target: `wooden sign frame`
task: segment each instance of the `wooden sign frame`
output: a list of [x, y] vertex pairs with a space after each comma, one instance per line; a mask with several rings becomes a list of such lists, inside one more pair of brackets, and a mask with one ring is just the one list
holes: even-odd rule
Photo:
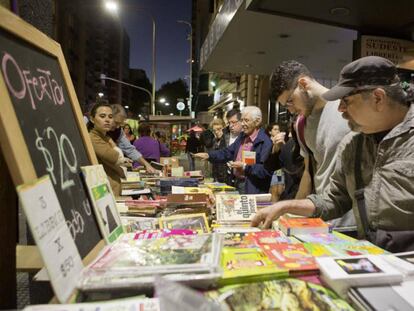
[[[64, 84], [68, 93], [70, 103], [81, 138], [91, 165], [98, 163], [94, 150], [85, 125], [79, 103], [74, 89], [63, 53], [59, 44], [40, 31], [6, 9], [0, 6], [0, 29], [30, 45], [47, 55], [51, 56], [57, 60], [62, 74]], [[3, 153], [15, 186], [30, 182], [39, 177], [36, 173], [35, 168], [18, 121], [17, 115], [15, 110], [6, 85], [2, 75], [0, 73], [0, 94], [3, 94], [0, 100], [1, 105], [0, 122], [0, 142]], [[104, 246], [104, 242], [102, 239], [83, 259], [84, 264], [88, 264]]]

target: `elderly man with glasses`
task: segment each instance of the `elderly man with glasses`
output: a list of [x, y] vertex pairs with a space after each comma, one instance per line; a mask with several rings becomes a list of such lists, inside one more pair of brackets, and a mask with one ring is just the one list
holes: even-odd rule
[[[273, 72], [271, 78], [271, 96], [282, 105], [286, 106], [291, 113], [298, 114], [297, 126], [296, 130], [301, 146], [301, 154], [304, 159], [305, 167], [295, 199], [303, 199], [311, 193], [321, 194], [329, 184], [329, 179], [334, 170], [337, 154], [337, 147], [344, 136], [349, 133], [350, 129], [338, 110], [339, 100], [328, 101], [321, 96], [328, 89], [319, 83], [312, 75], [305, 65], [293, 60], [282, 62]], [[340, 219], [332, 220], [332, 224], [336, 229], [346, 231], [355, 231], [355, 220], [352, 211]], [[275, 145], [284, 143], [283, 138], [273, 142]], [[281, 148], [273, 148], [277, 151]]]
[[357, 60], [345, 66], [341, 71], [339, 83], [329, 91], [322, 95], [327, 100], [341, 99], [339, 110], [354, 131], [345, 137], [338, 148], [339, 156], [328, 188], [321, 195], [310, 195], [305, 199], [279, 202], [258, 212], [251, 225], [256, 226], [263, 222], [265, 227], [269, 227], [273, 220], [286, 213], [292, 213], [304, 216], [319, 217], [327, 220], [339, 217], [353, 208], [356, 218], [360, 237], [368, 239], [379, 246], [392, 252], [409, 251], [414, 250], [414, 123], [413, 89], [410, 84], [399, 82], [395, 65], [390, 61], [381, 57], [369, 56]]
[[[270, 152], [272, 147], [272, 142], [263, 129], [260, 128], [262, 120], [262, 114], [260, 108], [253, 106], [248, 106], [243, 109], [241, 117], [242, 128], [242, 132], [237, 138], [234, 143], [224, 149], [220, 150], [194, 154], [194, 156], [205, 160], [209, 160], [212, 163], [227, 163], [233, 170], [235, 177], [235, 185], [238, 191], [243, 194], [251, 194], [268, 193], [272, 174], [272, 172], [264, 168], [263, 164]], [[254, 164], [247, 164], [242, 161], [243, 151], [249, 151], [254, 152], [255, 158]]]

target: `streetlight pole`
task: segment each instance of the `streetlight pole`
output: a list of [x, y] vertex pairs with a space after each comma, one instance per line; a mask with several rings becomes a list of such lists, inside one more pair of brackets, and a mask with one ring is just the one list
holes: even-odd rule
[[[154, 17], [151, 13], [143, 9], [139, 8], [134, 8], [137, 10], [144, 13], [147, 13], [150, 18], [151, 18], [152, 22], [152, 84], [151, 105], [152, 115], [156, 115], [155, 100], [156, 77], [156, 25]], [[118, 10], [118, 3], [113, 0], [105, 0], [105, 5], [108, 11], [114, 12]]]
[[151, 102], [153, 102], [154, 98], [152, 96], [151, 92], [144, 88], [128, 83], [121, 80], [116, 79], [114, 78], [108, 77], [104, 74], [101, 74], [100, 77], [101, 80], [108, 80], [112, 81], [125, 85], [141, 90], [147, 93], [149, 97]]
[[185, 24], [190, 27], [189, 42], [190, 47], [189, 62], [190, 66], [189, 77], [189, 95], [188, 104], [190, 117], [192, 117], [192, 68], [193, 64], [192, 47], [192, 40], [193, 32], [191, 23], [186, 21], [181, 20], [177, 20], [178, 23], [182, 23]]

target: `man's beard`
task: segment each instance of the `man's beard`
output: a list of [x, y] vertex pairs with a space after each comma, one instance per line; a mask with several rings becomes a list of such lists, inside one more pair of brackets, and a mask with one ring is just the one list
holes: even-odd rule
[[317, 100], [317, 98], [309, 95], [308, 92], [304, 91], [302, 93], [302, 98], [305, 108], [304, 106], [304, 110], [303, 114], [305, 117], [309, 116], [312, 112]]
[[351, 130], [351, 131], [360, 132], [361, 132], [361, 126], [354, 121], [346, 112], [343, 112], [342, 115], [342, 117], [348, 121], [348, 125]]

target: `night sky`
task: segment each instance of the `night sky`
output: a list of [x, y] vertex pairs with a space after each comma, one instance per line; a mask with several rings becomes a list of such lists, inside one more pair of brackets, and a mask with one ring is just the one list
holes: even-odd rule
[[120, 16], [126, 30], [130, 38], [130, 68], [140, 68], [145, 70], [152, 83], [152, 21], [148, 14], [140, 11], [136, 8], [141, 8], [146, 10], [154, 16], [156, 27], [156, 89], [166, 82], [182, 78], [189, 74], [189, 64], [186, 62], [189, 57], [189, 42], [186, 38], [190, 31], [190, 27], [184, 24], [177, 23], [177, 20], [183, 20], [191, 22], [191, 0], [124, 0], [120, 2]]

